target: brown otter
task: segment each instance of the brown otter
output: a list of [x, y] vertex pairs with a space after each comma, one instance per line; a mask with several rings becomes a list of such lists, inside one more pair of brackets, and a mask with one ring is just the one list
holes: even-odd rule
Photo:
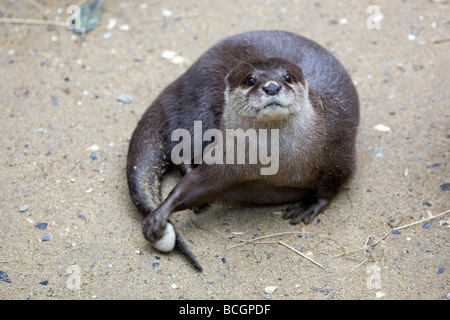
[[[272, 204], [293, 203], [283, 216], [293, 224], [303, 221], [308, 224], [325, 208], [355, 168], [355, 140], [359, 118], [359, 103], [356, 90], [348, 74], [338, 60], [317, 43], [295, 34], [281, 31], [254, 31], [226, 38], [209, 49], [182, 75], [165, 89], [149, 107], [138, 124], [131, 138], [128, 155], [127, 175], [131, 199], [145, 216], [143, 232], [146, 238], [154, 244], [162, 236], [172, 212], [198, 207], [216, 201], [232, 204]], [[256, 130], [268, 130], [266, 147], [278, 155], [277, 166], [273, 172], [264, 174], [262, 170], [268, 166], [261, 158], [252, 163], [248, 161], [253, 153], [250, 148], [245, 149], [243, 163], [227, 162], [230, 153], [239, 152], [239, 148], [215, 148], [221, 135], [225, 137], [229, 129]], [[174, 161], [172, 152], [179, 144], [179, 140], [173, 139], [172, 134], [176, 129], [184, 129], [194, 140], [197, 134], [204, 134], [216, 129], [214, 138], [202, 139], [200, 146], [192, 146], [192, 150], [183, 149], [190, 161]], [[165, 200], [161, 202], [160, 183], [163, 176], [174, 164], [183, 176]], [[256, 146], [262, 148], [261, 140], [254, 136], [246, 135], [244, 147]], [[184, 252], [188, 251], [179, 234], [175, 231], [178, 244]], [[206, 151], [218, 161], [211, 163], [204, 159]], [[201, 132], [196, 132], [195, 123], [201, 121]]]

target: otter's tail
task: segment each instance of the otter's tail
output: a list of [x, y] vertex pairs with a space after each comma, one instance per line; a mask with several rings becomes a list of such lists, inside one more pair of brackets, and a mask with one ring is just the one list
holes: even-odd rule
[[[170, 167], [170, 163], [167, 156], [167, 148], [165, 144], [165, 140], [160, 134], [159, 127], [163, 126], [163, 122], [152, 121], [156, 126], [142, 125], [138, 125], [134, 132], [130, 141], [127, 163], [127, 178], [130, 195], [133, 202], [141, 213], [145, 215], [151, 214], [162, 202], [161, 193], [161, 182], [164, 175]], [[191, 262], [198, 270], [202, 271], [201, 267], [188, 247], [178, 231], [175, 229], [177, 246], [180, 250]]]

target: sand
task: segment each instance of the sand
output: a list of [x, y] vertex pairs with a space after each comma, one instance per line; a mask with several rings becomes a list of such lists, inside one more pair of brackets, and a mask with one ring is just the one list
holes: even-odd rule
[[[447, 299], [450, 292], [449, 214], [398, 230], [394, 228], [422, 220], [450, 209], [449, 174], [449, 42], [434, 42], [448, 38], [450, 25], [448, 3], [444, 1], [377, 1], [382, 17], [366, 12], [371, 1], [280, 1], [199, 1], [138, 2], [104, 1], [105, 9], [100, 25], [82, 37], [72, 34], [66, 27], [0, 23], [0, 71], [2, 76], [0, 90], [0, 299], [295, 299]], [[129, 139], [141, 115], [162, 89], [180, 75], [208, 48], [223, 37], [246, 31], [259, 29], [278, 29], [292, 31], [315, 40], [336, 55], [349, 71], [359, 93], [361, 105], [361, 122], [357, 138], [358, 170], [353, 178], [315, 223], [293, 226], [281, 218], [283, 206], [253, 207], [233, 207], [214, 205], [198, 216], [188, 210], [174, 214], [173, 219], [205, 270], [198, 273], [179, 252], [161, 253], [154, 250], [142, 236], [142, 218], [129, 199], [125, 175], [126, 158]], [[39, 1], [40, 10], [29, 1], [11, 1], [1, 0], [0, 13], [4, 17], [43, 19], [66, 21], [69, 1]], [[176, 181], [177, 175], [170, 175], [164, 185], [166, 194]], [[243, 239], [275, 235], [234, 247]], [[279, 241], [306, 255], [299, 255]]]

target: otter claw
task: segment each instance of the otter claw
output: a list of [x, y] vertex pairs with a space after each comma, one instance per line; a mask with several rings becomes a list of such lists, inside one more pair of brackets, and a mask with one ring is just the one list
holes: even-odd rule
[[319, 199], [315, 202], [306, 204], [302, 202], [297, 203], [285, 209], [285, 212], [283, 216], [284, 219], [290, 219], [290, 224], [297, 224], [302, 221], [306, 224], [313, 222], [319, 213], [325, 208], [328, 203], [328, 201], [324, 199]]

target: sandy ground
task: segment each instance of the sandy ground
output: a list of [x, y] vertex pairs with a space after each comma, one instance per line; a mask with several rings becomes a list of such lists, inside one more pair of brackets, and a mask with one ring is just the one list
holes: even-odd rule
[[[383, 17], [379, 29], [368, 29], [366, 8], [374, 1], [231, 1], [183, 1], [105, 1], [105, 12], [99, 26], [82, 38], [63, 27], [0, 23], [0, 148], [0, 299], [447, 299], [450, 292], [449, 214], [393, 232], [375, 246], [362, 247], [376, 242], [393, 228], [422, 220], [450, 209], [449, 172], [450, 119], [449, 90], [450, 70], [448, 53], [450, 42], [433, 43], [450, 35], [449, 1], [376, 1]], [[186, 211], [175, 214], [174, 220], [202, 264], [205, 272], [197, 273], [180, 253], [162, 254], [151, 248], [141, 234], [142, 218], [130, 201], [125, 178], [126, 155], [130, 136], [143, 112], [162, 89], [190, 66], [201, 53], [225, 36], [256, 29], [281, 29], [295, 32], [315, 40], [334, 53], [348, 69], [358, 89], [361, 103], [361, 123], [358, 136], [358, 172], [315, 224], [291, 226], [280, 214], [284, 206], [231, 208], [214, 205], [199, 216]], [[36, 1], [42, 6], [40, 11], [28, 1], [1, 0], [0, 13], [3, 17], [67, 20], [69, 1]], [[252, 243], [230, 248], [243, 240], [283, 232], [291, 232]], [[322, 268], [278, 243], [282, 241], [321, 264]], [[132, 101], [128, 105], [115, 99], [122, 93], [132, 95]], [[160, 57], [166, 49], [180, 57], [173, 61]], [[176, 182], [176, 175], [167, 180], [166, 191]], [[390, 131], [377, 131], [374, 127], [380, 124], [389, 127]]]

